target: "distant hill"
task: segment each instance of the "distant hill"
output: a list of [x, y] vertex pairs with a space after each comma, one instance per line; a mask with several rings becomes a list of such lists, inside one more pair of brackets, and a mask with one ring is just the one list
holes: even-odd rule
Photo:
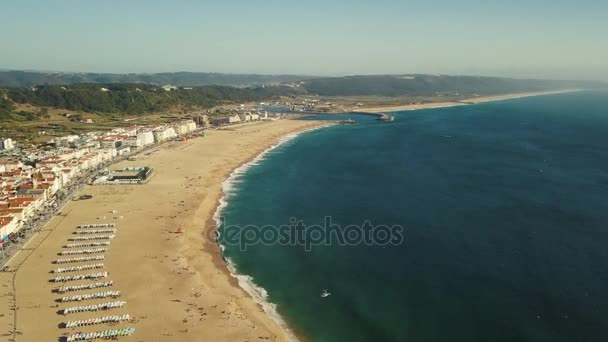
[[166, 90], [158, 86], [146, 84], [74, 84], [72, 85], [42, 85], [31, 87], [18, 87], [0, 89], [0, 120], [22, 120], [39, 119], [30, 113], [14, 113], [15, 104], [25, 104], [40, 107], [58, 108], [77, 111], [113, 114], [117, 115], [130, 114], [137, 115], [165, 111], [178, 106], [185, 108], [207, 108], [227, 103], [235, 103], [266, 100], [280, 96], [294, 96], [298, 90], [290, 87], [282, 86], [263, 86], [242, 88], [225, 86], [209, 86], [181, 88]]
[[292, 75], [270, 75], [248, 74], [235, 74], [192, 72], [154, 73], [150, 74], [136, 73], [124, 74], [102, 73], [61, 73], [30, 71], [0, 71], [0, 87], [26, 87], [45, 84], [54, 85], [65, 85], [87, 83], [109, 84], [116, 83], [140, 83], [162, 85], [189, 86], [222, 85], [240, 87], [293, 82], [307, 79], [311, 77]]
[[[0, 120], [19, 120], [23, 121], [41, 119], [36, 113], [16, 112], [16, 105], [30, 105], [40, 108], [56, 108], [93, 113], [118, 115], [131, 114], [138, 115], [165, 111], [175, 108], [208, 108], [223, 104], [272, 100], [282, 96], [293, 97], [298, 95], [331, 97], [336, 96], [362, 97], [366, 96], [422, 98], [426, 101], [453, 99], [464, 99], [477, 95], [491, 95], [572, 88], [606, 88], [606, 83], [579, 81], [527, 80], [490, 77], [431, 75], [383, 75], [332, 77], [300, 79], [296, 76], [244, 75], [197, 73], [127, 74], [60, 74], [14, 71], [0, 72], [0, 79], [17, 86], [0, 86]], [[224, 85], [220, 83], [263, 84], [239, 87]], [[158, 85], [185, 85], [168, 91]], [[197, 85], [202, 83], [216, 83], [213, 85]]]
[[543, 80], [528, 80], [492, 77], [435, 75], [415, 74], [417, 75], [382, 75], [315, 78], [304, 81], [302, 86], [309, 93], [325, 96], [421, 96], [427, 97], [441, 95], [455, 96], [488, 95], [560, 89], [573, 88], [591, 88], [606, 87], [605, 83], [590, 81], [565, 81]]

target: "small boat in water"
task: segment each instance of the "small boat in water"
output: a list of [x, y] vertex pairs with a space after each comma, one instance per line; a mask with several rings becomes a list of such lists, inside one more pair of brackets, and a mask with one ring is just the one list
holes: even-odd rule
[[322, 298], [325, 298], [331, 295], [330, 291], [329, 293], [327, 289], [324, 289], [321, 295]]

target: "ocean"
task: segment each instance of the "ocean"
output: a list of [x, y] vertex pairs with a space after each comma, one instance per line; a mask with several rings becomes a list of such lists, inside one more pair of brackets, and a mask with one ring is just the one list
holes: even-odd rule
[[[356, 125], [338, 125], [293, 136], [236, 172], [225, 185], [226, 195], [220, 214], [224, 219], [220, 239], [225, 256], [245, 287], [256, 290], [270, 311], [275, 310], [297, 335], [311, 341], [404, 341], [419, 342], [608, 341], [608, 99], [608, 92], [578, 92], [484, 103], [476, 105], [396, 112], [394, 122], [382, 123], [369, 116], [353, 114], [341, 116], [357, 120]], [[319, 242], [327, 219], [343, 233], [351, 227], [401, 227], [401, 232], [390, 230], [391, 236], [402, 235], [388, 242], [381, 233], [370, 241], [359, 240]], [[306, 228], [317, 225], [306, 241], [280, 240], [289, 226], [301, 221]], [[319, 119], [336, 119], [322, 114]], [[330, 295], [320, 296], [325, 289]]]

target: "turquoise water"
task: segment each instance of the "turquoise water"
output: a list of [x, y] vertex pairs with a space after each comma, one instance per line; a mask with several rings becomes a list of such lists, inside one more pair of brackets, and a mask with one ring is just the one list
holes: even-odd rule
[[[438, 109], [398, 112], [394, 123], [380, 123], [370, 117], [351, 115], [359, 124], [331, 127], [306, 133], [270, 152], [237, 181], [223, 214], [229, 225], [287, 225], [292, 217], [310, 224], [321, 224], [327, 214], [342, 227], [371, 220], [372, 224], [401, 225], [406, 230], [403, 245], [313, 246], [309, 252], [302, 245], [255, 244], [242, 251], [238, 246], [226, 245], [225, 256], [235, 263], [240, 274], [252, 275], [254, 282], [268, 291], [270, 300], [295, 331], [315, 341], [410, 341], [415, 342], [506, 341], [608, 341], [608, 93], [580, 92]], [[333, 294], [325, 299], [319, 295], [325, 287]]]

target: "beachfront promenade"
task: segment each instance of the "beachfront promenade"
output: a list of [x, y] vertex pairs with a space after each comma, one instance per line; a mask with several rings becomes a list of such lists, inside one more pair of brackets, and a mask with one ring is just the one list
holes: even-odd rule
[[[289, 132], [311, 128], [321, 123], [311, 121], [282, 120], [237, 126], [226, 130], [209, 131], [205, 138], [169, 143], [149, 154], [141, 156], [136, 162], [121, 161], [118, 167], [146, 164], [156, 169], [156, 176], [144, 185], [127, 185], [119, 187], [85, 186], [80, 192], [94, 195], [90, 200], [68, 202], [42, 229], [9, 263], [9, 272], [0, 272], [0, 334], [4, 340], [27, 341], [56, 340], [63, 335], [119, 328], [136, 328], [133, 337], [118, 337], [127, 341], [201, 341], [286, 340], [286, 334], [246, 293], [236, 286], [236, 282], [227, 272], [217, 246], [212, 239], [205, 238], [207, 232], [215, 227], [212, 217], [221, 194], [221, 184], [234, 168], [247, 161]], [[81, 308], [84, 312], [63, 315], [63, 310], [68, 307], [117, 302], [127, 303], [107, 311], [91, 311]], [[111, 281], [113, 286], [55, 293], [60, 287], [99, 283]], [[92, 234], [74, 234], [81, 229], [75, 227], [88, 223], [115, 223], [115, 227], [94, 228]], [[82, 325], [82, 320], [110, 316], [124, 317], [130, 316], [116, 324], [108, 320], [92, 325]], [[100, 277], [55, 283], [54, 278], [100, 273]], [[97, 254], [58, 255], [61, 251], [97, 249], [107, 249]], [[67, 244], [98, 243], [110, 241], [110, 245], [66, 248]], [[97, 255], [104, 259], [53, 262]], [[84, 236], [97, 237], [91, 240], [69, 241]], [[69, 297], [76, 295], [87, 296], [80, 302]], [[71, 268], [78, 266], [87, 266], [81, 270]]]

